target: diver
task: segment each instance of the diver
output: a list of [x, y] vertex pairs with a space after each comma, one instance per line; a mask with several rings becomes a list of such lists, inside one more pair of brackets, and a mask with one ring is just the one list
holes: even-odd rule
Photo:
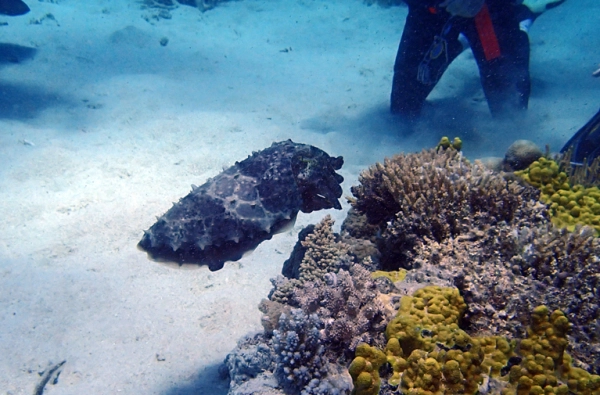
[[452, 61], [464, 50], [470, 47], [477, 62], [481, 81], [490, 111], [495, 116], [514, 111], [527, 109], [530, 92], [529, 57], [530, 49], [527, 31], [533, 20], [544, 11], [565, 1], [564, 0], [406, 0], [409, 8], [408, 14], [395, 62], [391, 96], [391, 112], [412, 119], [417, 118], [427, 97]]
[[0, 0], [0, 15], [15, 16], [24, 15], [30, 11], [29, 7], [21, 0]]

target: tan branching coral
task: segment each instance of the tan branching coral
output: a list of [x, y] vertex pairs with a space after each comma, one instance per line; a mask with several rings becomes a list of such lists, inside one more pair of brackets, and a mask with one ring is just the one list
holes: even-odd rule
[[521, 202], [519, 198], [522, 194], [532, 195], [536, 192], [487, 169], [479, 161], [472, 164], [465, 159], [458, 150], [429, 150], [414, 154], [401, 154], [385, 160], [383, 165], [379, 163], [360, 174], [360, 185], [352, 188], [355, 199], [353, 206], [366, 214], [370, 223], [378, 223], [401, 215], [424, 214], [430, 217], [440, 213], [446, 220], [438, 225], [443, 233], [458, 233], [461, 229], [455, 229], [463, 217], [482, 211], [501, 220], [511, 220]]
[[291, 303], [290, 296], [296, 288], [300, 287], [308, 282], [313, 283], [317, 283], [324, 282], [326, 273], [336, 273], [343, 265], [347, 264], [350, 258], [348, 254], [349, 249], [348, 245], [338, 240], [338, 236], [334, 235], [333, 228], [334, 221], [328, 214], [306, 236], [300, 243], [303, 248], [297, 251], [297, 255], [301, 255], [299, 266], [288, 270], [293, 278], [290, 279], [280, 276], [272, 281], [275, 286], [269, 298], [274, 301], [282, 303]]
[[336, 236], [332, 230], [334, 222], [330, 215], [326, 215], [315, 227], [312, 233], [302, 242], [302, 246], [307, 248], [299, 269], [300, 275], [299, 280], [303, 282], [322, 280], [325, 274], [329, 272], [336, 271], [340, 264], [340, 260], [347, 259], [347, 255], [349, 246], [342, 242], [336, 240]]
[[[459, 151], [449, 150], [430, 150], [415, 154], [401, 154], [385, 160], [383, 164], [379, 163], [363, 172], [359, 179], [360, 185], [351, 188], [355, 198], [352, 202], [353, 207], [366, 215], [370, 223], [379, 224], [384, 235], [379, 245], [383, 258], [382, 263], [386, 269], [393, 269], [404, 264], [418, 240], [425, 238], [439, 241], [471, 232], [486, 225], [491, 225], [501, 222], [511, 222], [517, 214], [532, 207], [529, 203], [537, 198], [539, 192], [534, 188], [506, 178], [487, 169], [479, 161], [472, 164], [463, 158]], [[534, 209], [540, 212], [544, 209], [541, 205]]]

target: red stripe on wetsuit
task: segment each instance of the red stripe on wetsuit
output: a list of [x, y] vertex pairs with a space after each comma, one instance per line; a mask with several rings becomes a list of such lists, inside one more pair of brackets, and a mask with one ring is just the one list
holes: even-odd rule
[[490, 61], [497, 58], [501, 55], [500, 47], [495, 33], [491, 17], [487, 6], [485, 3], [482, 8], [475, 17], [475, 24], [486, 60]]

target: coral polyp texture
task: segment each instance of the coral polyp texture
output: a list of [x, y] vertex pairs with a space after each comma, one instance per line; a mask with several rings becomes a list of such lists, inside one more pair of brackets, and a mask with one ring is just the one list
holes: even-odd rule
[[383, 351], [363, 343], [356, 348], [356, 356], [349, 368], [355, 387], [353, 393], [357, 395], [379, 394], [382, 383], [380, 372], [386, 361], [389, 367], [386, 379], [388, 387], [397, 388], [404, 394], [477, 394], [495, 389], [503, 395], [532, 394], [600, 394], [600, 378], [572, 365], [572, 360], [565, 351], [568, 344], [569, 321], [561, 311], [557, 310], [550, 314], [547, 306], [538, 306], [531, 314], [531, 322], [526, 339], [510, 341], [498, 336], [471, 336], [458, 326], [466, 305], [456, 288], [445, 288], [434, 286], [428, 286], [402, 298], [397, 315], [386, 328], [387, 345]]
[[353, 187], [352, 191], [356, 199], [352, 201], [353, 207], [366, 216], [369, 223], [381, 225], [390, 224], [380, 229], [386, 234], [378, 240], [382, 264], [387, 269], [395, 269], [410, 262], [414, 247], [418, 240], [428, 239], [439, 241], [466, 235], [484, 226], [504, 222], [512, 222], [524, 211], [536, 211], [542, 218], [545, 210], [542, 206], [536, 207], [533, 203], [540, 193], [534, 188], [525, 186], [507, 180], [487, 169], [480, 163], [471, 164], [455, 149], [423, 151], [419, 154], [404, 154], [395, 156], [373, 166], [359, 175], [360, 185]]
[[332, 231], [333, 221], [328, 217], [302, 231], [291, 258], [285, 263], [282, 275], [272, 280], [273, 290], [260, 306], [264, 332], [242, 340], [228, 359], [232, 395], [251, 394], [406, 394], [433, 395], [450, 394], [549, 395], [554, 394], [599, 395], [600, 387], [600, 243], [593, 228], [577, 225], [570, 230], [553, 225], [550, 205], [540, 201], [540, 190], [510, 173], [496, 173], [475, 162], [469, 162], [451, 144], [438, 149], [396, 156], [365, 170], [353, 190], [352, 207], [339, 235]]
[[557, 226], [573, 231], [577, 225], [586, 225], [594, 228], [597, 234], [600, 234], [600, 190], [597, 186], [586, 187], [580, 184], [571, 185], [566, 172], [560, 170], [559, 163], [543, 157], [533, 162], [527, 169], [515, 173], [542, 191], [540, 199], [549, 205], [553, 223]]
[[138, 246], [154, 259], [167, 261], [208, 265], [211, 270], [221, 269], [225, 261], [240, 259], [242, 255], [294, 222], [299, 211], [309, 213], [316, 210], [332, 208], [341, 209], [339, 198], [342, 193], [341, 183], [344, 177], [335, 172], [343, 166], [343, 157], [332, 157], [320, 149], [310, 145], [300, 144], [287, 140], [255, 153], [225, 170], [199, 187], [193, 186], [190, 193], [172, 206], [144, 235]]

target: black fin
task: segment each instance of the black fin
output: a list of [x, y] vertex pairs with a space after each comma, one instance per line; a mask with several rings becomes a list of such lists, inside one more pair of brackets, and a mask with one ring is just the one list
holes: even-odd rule
[[575, 165], [582, 165], [586, 161], [590, 164], [596, 157], [600, 156], [600, 109], [565, 145], [560, 152], [565, 153], [569, 150], [571, 150], [571, 163]]

